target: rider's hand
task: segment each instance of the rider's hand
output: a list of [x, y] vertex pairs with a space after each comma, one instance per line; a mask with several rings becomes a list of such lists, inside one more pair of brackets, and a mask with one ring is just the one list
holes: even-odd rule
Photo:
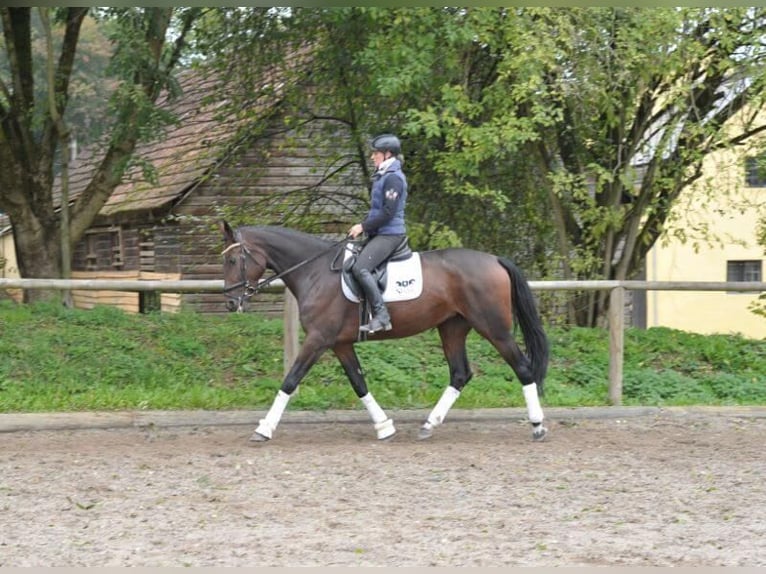
[[352, 237], [350, 238], [355, 238], [360, 235], [364, 231], [362, 226], [359, 222], [350, 228], [348, 232], [348, 236]]

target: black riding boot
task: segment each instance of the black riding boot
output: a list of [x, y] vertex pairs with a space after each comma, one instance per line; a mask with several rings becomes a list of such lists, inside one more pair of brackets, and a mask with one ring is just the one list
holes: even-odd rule
[[374, 276], [367, 270], [360, 270], [356, 277], [357, 280], [364, 291], [367, 299], [370, 303], [373, 317], [368, 325], [364, 325], [360, 327], [360, 331], [371, 333], [378, 331], [389, 331], [392, 327], [390, 317]]

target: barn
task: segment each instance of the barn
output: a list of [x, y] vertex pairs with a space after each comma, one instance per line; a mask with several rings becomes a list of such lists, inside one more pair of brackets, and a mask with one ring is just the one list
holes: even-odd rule
[[[221, 238], [216, 224], [223, 215], [234, 223], [271, 224], [291, 224], [299, 214], [304, 230], [330, 235], [344, 232], [366, 207], [367, 189], [361, 166], [365, 159], [351, 147], [338, 146], [337, 141], [351, 141], [336, 121], [318, 120], [287, 126], [278, 97], [262, 105], [254, 120], [246, 122], [222, 115], [222, 105], [208, 100], [214, 80], [191, 71], [181, 76], [182, 96], [174, 100], [167, 98], [161, 103], [179, 119], [159, 140], [137, 147], [136, 160], [73, 252], [72, 278], [153, 280], [158, 279], [220, 279]], [[157, 294], [148, 292], [74, 291], [74, 305], [86, 309], [98, 304], [116, 305], [131, 312], [172, 311], [182, 307], [204, 313], [224, 313], [223, 297], [214, 293]], [[98, 158], [84, 151], [70, 166], [70, 196], [74, 198], [87, 185]], [[282, 313], [282, 296], [262, 295], [253, 309], [266, 314]]]

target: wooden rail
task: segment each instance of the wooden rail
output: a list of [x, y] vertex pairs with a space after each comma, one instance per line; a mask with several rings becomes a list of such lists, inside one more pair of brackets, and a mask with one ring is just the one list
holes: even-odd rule
[[[583, 290], [606, 290], [610, 292], [609, 317], [609, 344], [610, 352], [608, 397], [611, 405], [621, 405], [622, 393], [624, 344], [624, 303], [626, 290], [712, 291], [766, 292], [766, 282], [681, 282], [595, 280], [591, 281], [529, 281], [532, 291]], [[185, 292], [222, 292], [223, 280], [118, 280], [96, 279], [16, 279], [0, 278], [0, 289], [12, 288], [19, 289], [147, 291], [180, 293]], [[296, 358], [299, 347], [299, 326], [297, 302], [281, 280], [277, 280], [262, 290], [266, 292], [285, 292], [284, 321], [284, 369], [285, 375]]]

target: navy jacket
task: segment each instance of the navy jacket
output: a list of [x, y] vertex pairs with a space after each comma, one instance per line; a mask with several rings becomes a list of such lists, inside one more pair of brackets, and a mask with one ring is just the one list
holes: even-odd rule
[[371, 205], [369, 213], [362, 223], [363, 230], [368, 236], [383, 235], [393, 235], [406, 234], [406, 228], [404, 215], [407, 196], [407, 183], [406, 178], [401, 168], [401, 162], [397, 159], [383, 172], [376, 172], [373, 177], [371, 193]]

